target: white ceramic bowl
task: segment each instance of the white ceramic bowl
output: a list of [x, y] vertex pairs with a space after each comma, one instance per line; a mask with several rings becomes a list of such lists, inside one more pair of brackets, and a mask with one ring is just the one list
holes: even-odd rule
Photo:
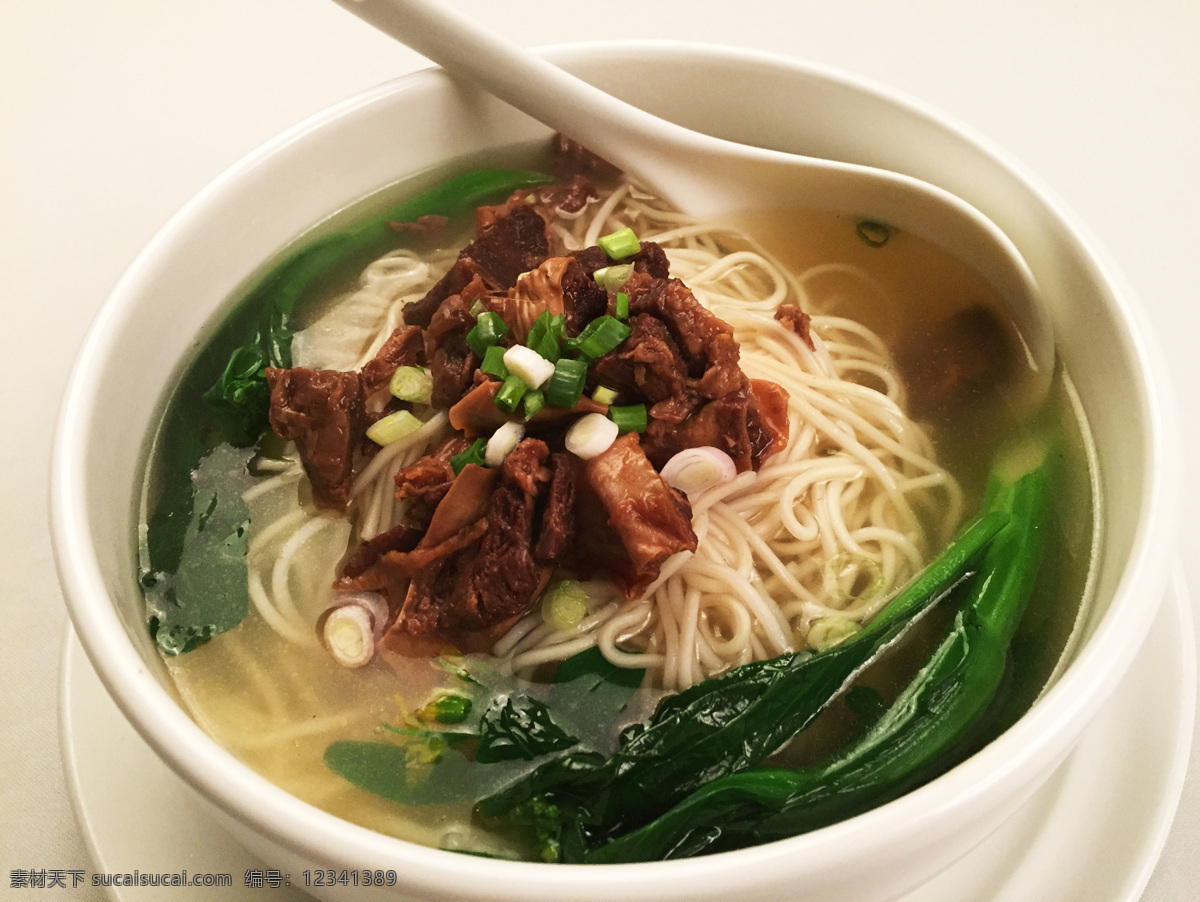
[[[457, 856], [384, 837], [308, 806], [257, 776], [212, 742], [179, 708], [145, 626], [135, 570], [136, 501], [146, 442], [170, 379], [235, 289], [300, 231], [375, 189], [449, 159], [543, 136], [545, 129], [486, 96], [456, 86], [437, 70], [389, 82], [311, 119], [251, 155], [203, 191], [164, 228], [116, 286], [85, 344], [66, 394], [53, 460], [52, 518], [56, 558], [74, 626], [104, 686], [149, 745], [259, 858], [298, 875], [305, 868], [395, 869], [401, 877], [397, 890], [327, 890], [327, 897], [499, 900], [760, 899], [885, 900], [920, 884], [982, 840], [1046, 779], [1121, 678], [1147, 631], [1164, 589], [1174, 546], [1178, 465], [1164, 384], [1132, 299], [1091, 241], [1056, 200], [1001, 153], [926, 107], [856, 79], [790, 60], [712, 47], [624, 43], [563, 46], [546, 51], [551, 60], [665, 117], [728, 139], [899, 170], [937, 184], [971, 201], [1007, 231], [1027, 258], [1044, 291], [1065, 363], [1075, 380], [1097, 441], [1104, 502], [1102, 544], [1084, 643], [1059, 681], [1011, 730], [954, 770], [895, 802], [826, 829], [761, 847], [688, 861], [616, 866], [554, 866]], [[706, 89], [693, 89], [702, 71]]]

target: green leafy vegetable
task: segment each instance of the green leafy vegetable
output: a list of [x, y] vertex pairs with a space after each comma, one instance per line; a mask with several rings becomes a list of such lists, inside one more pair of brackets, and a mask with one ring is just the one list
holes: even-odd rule
[[211, 637], [236, 625], [244, 618], [249, 606], [245, 557], [250, 515], [240, 495], [253, 481], [246, 471], [249, 453], [221, 444], [201, 460], [191, 477], [192, 495], [189, 518], [182, 528], [181, 562], [174, 573], [154, 569], [148, 547], [143, 547], [142, 578], [150, 633], [162, 651], [171, 655], [187, 652]]
[[525, 694], [519, 694], [501, 698], [497, 698], [483, 715], [479, 727], [479, 745], [476, 755], [478, 761], [485, 764], [517, 759], [531, 760], [542, 755], [571, 748], [578, 743], [578, 739], [561, 728], [554, 720], [545, 704]]
[[414, 742], [375, 742], [342, 740], [331, 743], [323, 754], [324, 762], [329, 769], [361, 789], [392, 801], [414, 805], [438, 804], [471, 799], [475, 784], [471, 774], [473, 766], [467, 757], [449, 748], [447, 743], [426, 737]]

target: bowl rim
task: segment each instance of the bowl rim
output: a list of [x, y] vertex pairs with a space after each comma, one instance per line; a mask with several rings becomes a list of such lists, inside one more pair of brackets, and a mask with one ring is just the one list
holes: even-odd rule
[[579, 867], [478, 859], [417, 845], [351, 824], [297, 799], [241, 764], [206, 735], [153, 678], [129, 639], [113, 605], [93, 601], [107, 596], [99, 562], [89, 545], [82, 455], [96, 399], [90, 376], [115, 352], [132, 301], [164, 251], [215, 203], [287, 147], [335, 121], [379, 102], [410, 86], [448, 80], [440, 69], [421, 69], [364, 90], [309, 117], [252, 151], [203, 188], [155, 235], [114, 286], [88, 332], [67, 383], [53, 441], [50, 506], [55, 562], [72, 621], [101, 681], [138, 732], [193, 789], [245, 825], [316, 860], [354, 861], [373, 868], [384, 860], [406, 870], [427, 892], [443, 886], [450, 863], [461, 892], [489, 899], [502, 879], [508, 894], [518, 887], [547, 892], [590, 891], [637, 891], [649, 899], [677, 884], [683, 868], [691, 877], [734, 887], [744, 879], [745, 868], [796, 858], [819, 860], [845, 844], [847, 835], [869, 835], [872, 843], [900, 843], [926, 829], [935, 831], [945, 809], [1022, 787], [1018, 776], [1033, 759], [1065, 756], [1069, 748], [1049, 753], [1050, 727], [1086, 723], [1120, 680], [1149, 628], [1154, 609], [1127, 599], [1153, 585], [1156, 604], [1166, 586], [1179, 504], [1172, 487], [1180, 467], [1170, 385], [1128, 285], [1091, 235], [1056, 196], [992, 143], [934, 108], [899, 91], [825, 65], [757, 51], [688, 42], [595, 41], [538, 48], [546, 56], [563, 63], [585, 55], [642, 52], [649, 48], [688, 59], [734, 60], [828, 82], [876, 98], [926, 120], [968, 144], [1025, 183], [1111, 291], [1113, 309], [1127, 327], [1133, 358], [1141, 365], [1139, 389], [1148, 425], [1142, 448], [1147, 465], [1139, 522], [1110, 607], [1062, 677], [1010, 730], [946, 774], [886, 805], [812, 833], [734, 852], [683, 861], [612, 865], [582, 874]]

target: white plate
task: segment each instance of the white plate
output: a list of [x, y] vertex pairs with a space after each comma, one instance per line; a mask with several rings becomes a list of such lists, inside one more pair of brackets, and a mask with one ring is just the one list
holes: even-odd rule
[[[1178, 567], [1148, 638], [1122, 684], [1081, 738], [1080, 743], [1054, 775], [1021, 809], [979, 847], [901, 902], [1028, 902], [1032, 900], [1086, 899], [1090, 902], [1134, 902], [1141, 894], [1165, 841], [1184, 783], [1195, 708], [1195, 656], [1187, 589]], [[246, 871], [270, 871], [272, 863], [258, 861], [217, 827], [183, 783], [151, 751], [128, 724], [102, 686], [71, 630], [64, 643], [60, 693], [62, 755], [77, 817], [98, 874], [230, 874], [233, 898], [246, 888]], [[291, 874], [291, 886], [253, 888], [255, 902], [301, 902], [303, 875]], [[109, 890], [116, 902], [163, 898], [161, 888], [122, 887]], [[204, 902], [214, 897], [213, 888], [181, 887], [170, 891], [171, 900]]]

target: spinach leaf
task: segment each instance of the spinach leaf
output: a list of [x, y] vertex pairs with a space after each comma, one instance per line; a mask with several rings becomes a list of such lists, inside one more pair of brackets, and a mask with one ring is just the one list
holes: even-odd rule
[[475, 757], [482, 765], [517, 759], [530, 760], [539, 756], [570, 748], [578, 743], [578, 739], [561, 728], [555, 721], [546, 705], [524, 693], [495, 699], [483, 715], [479, 727], [479, 746]]
[[457, 750], [448, 747], [433, 760], [428, 760], [428, 746], [417, 750], [412, 745], [393, 742], [379, 742], [340, 740], [330, 744], [323, 755], [324, 762], [329, 769], [359, 788], [388, 800], [413, 805], [426, 805], [470, 800], [474, 793], [471, 762]]
[[618, 723], [629, 702], [643, 681], [645, 670], [621, 668], [610, 663], [598, 648], [592, 647], [569, 658], [557, 667], [549, 693], [548, 704], [558, 722], [575, 734], [584, 746], [599, 751], [611, 751], [615, 744], [616, 734], [613, 725]]
[[253, 481], [246, 468], [251, 452], [220, 444], [201, 459], [191, 476], [191, 503], [186, 522], [180, 517], [176, 531], [181, 535], [181, 556], [177, 570], [173, 572], [152, 569], [149, 559], [143, 562], [142, 577], [150, 633], [162, 651], [173, 656], [190, 650], [213, 636], [238, 624], [245, 616], [249, 603], [245, 558], [250, 516], [241, 494]]

